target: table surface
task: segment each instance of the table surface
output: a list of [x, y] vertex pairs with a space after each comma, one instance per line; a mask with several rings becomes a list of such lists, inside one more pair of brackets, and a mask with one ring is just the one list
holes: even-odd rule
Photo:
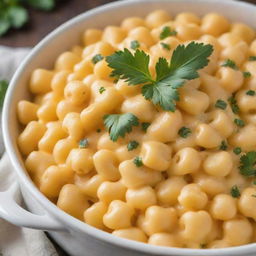
[[[12, 30], [7, 33], [4, 37], [0, 38], [0, 45], [3, 45], [15, 47], [31, 47], [38, 43], [42, 38], [54, 29], [64, 22], [77, 15], [85, 11], [95, 7], [101, 5], [111, 2], [118, 1], [116, 0], [60, 0], [56, 7], [54, 11], [48, 13], [29, 9], [30, 19], [28, 24], [23, 28], [19, 30]], [[56, 244], [53, 240], [54, 245], [59, 253], [60, 256], [69, 256]], [[256, 3], [256, 0], [246, 0], [246, 2]]]

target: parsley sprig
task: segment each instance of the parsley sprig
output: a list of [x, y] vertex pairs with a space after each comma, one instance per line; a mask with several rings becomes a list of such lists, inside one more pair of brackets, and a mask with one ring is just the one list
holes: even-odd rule
[[116, 140], [120, 137], [124, 137], [126, 133], [128, 133], [132, 131], [132, 126], [137, 126], [139, 125], [139, 121], [137, 117], [134, 114], [130, 113], [127, 113], [123, 114], [116, 114], [106, 115], [103, 117], [104, 121], [104, 124], [107, 128], [110, 134], [110, 139], [113, 141], [118, 141]]
[[106, 60], [109, 66], [112, 70], [111, 76], [123, 79], [130, 85], [136, 85], [143, 84], [142, 91], [143, 96], [148, 100], [150, 100], [156, 105], [160, 105], [163, 110], [175, 112], [176, 106], [176, 102], [179, 98], [178, 88], [182, 87], [186, 80], [191, 80], [199, 77], [198, 70], [206, 66], [209, 62], [208, 57], [213, 53], [213, 47], [210, 45], [205, 45], [201, 43], [192, 42], [187, 45], [179, 45], [174, 51], [170, 62], [164, 58], [160, 58], [156, 64], [155, 68], [156, 72], [156, 78], [153, 78], [149, 70], [150, 57], [143, 51], [137, 49], [133, 55], [126, 47], [123, 51], [117, 51], [112, 55], [107, 57]]

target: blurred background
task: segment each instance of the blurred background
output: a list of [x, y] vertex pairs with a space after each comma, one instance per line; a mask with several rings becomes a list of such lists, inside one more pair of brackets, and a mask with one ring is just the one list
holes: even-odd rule
[[31, 47], [35, 45], [45, 36], [51, 31], [66, 21], [77, 15], [97, 6], [116, 1], [117, 0], [0, 0], [0, 45], [16, 47]]

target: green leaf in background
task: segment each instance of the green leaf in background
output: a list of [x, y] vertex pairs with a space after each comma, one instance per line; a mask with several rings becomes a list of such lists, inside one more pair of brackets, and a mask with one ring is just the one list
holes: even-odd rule
[[28, 14], [26, 9], [20, 6], [11, 6], [8, 8], [7, 15], [7, 16], [9, 20], [11, 25], [15, 28], [21, 28], [28, 20]]
[[9, 29], [11, 26], [11, 24], [9, 20], [0, 16], [0, 36], [4, 35]]
[[2, 107], [4, 99], [8, 86], [8, 82], [5, 80], [0, 80], [0, 107]]
[[55, 5], [55, 1], [53, 0], [27, 0], [27, 3], [31, 6], [37, 9], [41, 10], [48, 11], [53, 9]]

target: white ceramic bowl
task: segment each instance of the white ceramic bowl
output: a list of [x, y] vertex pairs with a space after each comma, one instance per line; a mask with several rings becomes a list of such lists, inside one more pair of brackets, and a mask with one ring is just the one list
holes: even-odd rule
[[4, 105], [3, 114], [3, 133], [6, 149], [16, 173], [23, 197], [29, 211], [23, 209], [18, 205], [14, 192], [18, 185], [14, 184], [7, 190], [0, 193], [0, 216], [9, 221], [17, 225], [38, 229], [48, 230], [51, 236], [72, 256], [144, 256], [148, 255], [163, 256], [198, 256], [202, 255], [213, 256], [256, 256], [256, 244], [251, 244], [243, 246], [223, 249], [202, 250], [159, 247], [136, 242], [115, 237], [100, 230], [94, 228], [70, 216], [59, 209], [45, 197], [43, 196], [30, 179], [24, 167], [22, 159], [17, 147], [16, 142], [17, 136], [19, 132], [19, 126], [16, 116], [16, 105], [19, 100], [29, 98], [27, 85], [32, 70], [39, 67], [50, 68], [59, 54], [68, 49], [79, 41], [81, 34], [86, 28], [93, 27], [98, 27], [102, 28], [110, 24], [117, 24], [123, 19], [128, 16], [143, 16], [152, 10], [161, 8], [167, 10], [173, 15], [183, 11], [189, 11], [201, 15], [210, 12], [217, 12], [222, 14], [234, 21], [244, 22], [252, 26], [256, 25], [256, 6], [240, 2], [217, 0], [176, 0], [172, 1], [164, 0], [135, 0], [131, 1], [119, 1], [94, 9], [79, 16], [69, 21], [54, 31], [33, 49], [30, 54], [19, 68], [16, 73], [10, 84]]

